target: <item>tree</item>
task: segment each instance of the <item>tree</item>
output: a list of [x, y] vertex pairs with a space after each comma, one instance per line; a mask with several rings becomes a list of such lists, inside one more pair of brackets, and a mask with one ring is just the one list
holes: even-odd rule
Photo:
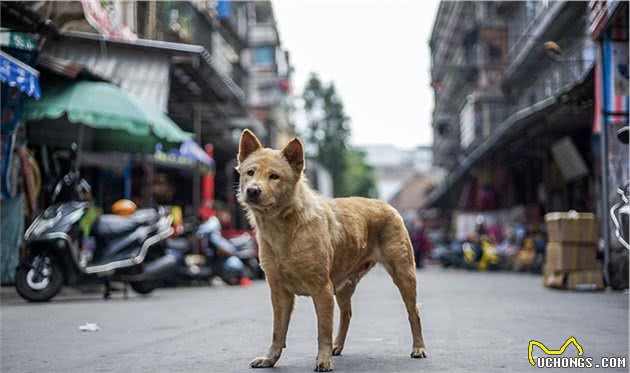
[[333, 82], [324, 84], [315, 73], [311, 75], [302, 95], [304, 102], [304, 109], [307, 122], [306, 135], [307, 149], [312, 149], [316, 159], [330, 172], [333, 180], [333, 192], [335, 196], [350, 195], [362, 195], [369, 196], [374, 187], [374, 180], [371, 168], [364, 164], [364, 156], [348, 149], [348, 144], [350, 136], [350, 119], [345, 113], [341, 97], [337, 93]]
[[374, 198], [378, 196], [372, 167], [365, 162], [365, 152], [350, 149], [346, 153], [345, 159], [346, 171], [343, 176], [343, 189], [341, 195], [344, 196], [361, 196]]

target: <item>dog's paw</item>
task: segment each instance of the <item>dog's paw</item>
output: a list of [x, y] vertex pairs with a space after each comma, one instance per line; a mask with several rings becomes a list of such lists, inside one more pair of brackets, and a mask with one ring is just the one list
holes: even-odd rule
[[275, 362], [275, 361], [266, 357], [258, 357], [256, 358], [250, 362], [250, 367], [253, 368], [269, 368], [274, 366]]
[[412, 359], [413, 358], [426, 358], [427, 356], [426, 349], [423, 347], [414, 347], [410, 355]]
[[325, 360], [320, 360], [316, 361], [316, 363], [314, 371], [317, 372], [328, 372], [333, 370], [333, 366], [332, 361], [331, 359], [327, 359]]
[[332, 350], [332, 354], [333, 356], [337, 356], [341, 355], [342, 351], [344, 347], [343, 345], [334, 345]]

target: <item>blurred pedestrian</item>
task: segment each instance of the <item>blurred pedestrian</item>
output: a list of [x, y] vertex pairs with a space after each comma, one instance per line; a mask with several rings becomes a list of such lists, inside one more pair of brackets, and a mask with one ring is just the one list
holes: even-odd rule
[[430, 245], [428, 237], [427, 237], [423, 222], [421, 218], [416, 218], [414, 222], [413, 232], [411, 237], [414, 250], [416, 268], [422, 268], [424, 264], [424, 254], [429, 251], [429, 247]]

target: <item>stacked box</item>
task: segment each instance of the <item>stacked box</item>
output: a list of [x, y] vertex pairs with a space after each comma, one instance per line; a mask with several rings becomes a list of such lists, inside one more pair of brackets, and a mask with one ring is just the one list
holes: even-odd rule
[[549, 270], [558, 271], [569, 271], [593, 269], [600, 268], [597, 259], [597, 246], [592, 244], [560, 243], [562, 242], [548, 242], [546, 250], [546, 258], [545, 265]]
[[572, 211], [567, 213], [557, 212], [550, 213], [545, 215], [548, 234], [548, 240], [544, 273], [544, 285], [550, 287], [577, 290], [595, 290], [603, 288], [603, 278], [597, 258], [597, 239], [597, 222], [594, 215], [590, 213], [577, 213]]
[[593, 213], [579, 213], [572, 211], [570, 212], [553, 212], [545, 215], [545, 220], [547, 227], [549, 242], [554, 242], [584, 244], [596, 244], [598, 239], [597, 232], [597, 222]]
[[604, 283], [602, 271], [600, 269], [588, 270], [566, 271], [547, 271], [545, 268], [544, 285], [548, 287], [573, 290], [599, 290], [604, 289]]

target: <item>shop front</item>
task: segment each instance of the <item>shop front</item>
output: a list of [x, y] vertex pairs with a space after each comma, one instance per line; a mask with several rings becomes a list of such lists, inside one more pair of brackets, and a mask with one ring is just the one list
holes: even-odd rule
[[[34, 67], [39, 53], [38, 44], [39, 35], [35, 33], [44, 22], [32, 14], [23, 13], [9, 5], [2, 3], [3, 27], [29, 21], [32, 28], [22, 25], [20, 31], [4, 28], [0, 30], [0, 64], [1, 100], [0, 177], [0, 217], [1, 229], [0, 242], [1, 254], [0, 279], [3, 284], [13, 283], [18, 249], [21, 244], [24, 225], [24, 214], [36, 212], [35, 202], [41, 180], [34, 163], [32, 155], [25, 146], [24, 129], [24, 103], [29, 97], [36, 101], [41, 98], [40, 72]], [[6, 13], [11, 9], [11, 19]]]
[[598, 215], [603, 217], [600, 222], [600, 233], [605, 255], [605, 272], [608, 283], [617, 288], [627, 288], [629, 283], [628, 278], [628, 250], [616, 236], [618, 230], [622, 236], [629, 231], [627, 225], [616, 230], [610, 216], [610, 207], [623, 202], [618, 189], [624, 190], [630, 180], [630, 167], [627, 134], [630, 103], [629, 90], [629, 57], [628, 48], [629, 36], [628, 3], [621, 1], [589, 1], [590, 37], [597, 42], [595, 89], [595, 113], [592, 130], [598, 149]]
[[447, 177], [445, 182], [430, 194], [423, 208], [439, 208], [442, 215], [450, 218], [450, 235], [453, 240], [463, 242], [478, 234], [481, 226], [501, 252], [510, 250], [514, 251], [513, 242], [531, 242], [532, 248], [538, 247], [543, 253], [546, 230], [544, 217], [547, 212], [574, 210], [584, 212], [594, 212], [596, 202], [592, 196], [597, 185], [593, 165], [594, 158], [590, 128], [593, 110], [592, 102], [593, 70], [585, 73], [577, 83], [558, 94], [535, 104], [508, 117], [489, 138], [482, 143]]

